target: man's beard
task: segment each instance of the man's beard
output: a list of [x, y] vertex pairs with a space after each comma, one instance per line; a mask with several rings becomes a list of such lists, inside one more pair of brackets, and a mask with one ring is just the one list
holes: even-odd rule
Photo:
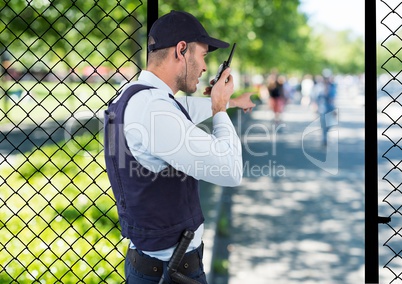
[[192, 86], [191, 80], [194, 76], [193, 72], [198, 69], [196, 64], [192, 57], [190, 57], [186, 63], [186, 66], [184, 71], [179, 75], [177, 79], [177, 83], [178, 89], [188, 94], [194, 93], [197, 89], [196, 85]]

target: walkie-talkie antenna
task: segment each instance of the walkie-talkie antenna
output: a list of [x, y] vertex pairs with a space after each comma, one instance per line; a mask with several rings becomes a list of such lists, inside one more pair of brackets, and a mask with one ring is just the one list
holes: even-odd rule
[[227, 61], [225, 61], [219, 66], [218, 71], [214, 79], [212, 80], [211, 85], [213, 86], [219, 79], [223, 71], [230, 66], [230, 65], [233, 55], [236, 45], [236, 43], [234, 43], [232, 49], [230, 53]]
[[234, 43], [228, 59], [227, 62], [227, 67], [229, 67], [232, 59], [233, 55], [236, 45], [236, 43]]

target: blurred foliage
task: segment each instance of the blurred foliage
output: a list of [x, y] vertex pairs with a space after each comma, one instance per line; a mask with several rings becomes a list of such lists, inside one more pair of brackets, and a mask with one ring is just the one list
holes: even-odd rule
[[[58, 82], [41, 82], [39, 85], [37, 81], [31, 80], [24, 80], [17, 83], [13, 81], [4, 81], [2, 85], [3, 89], [8, 89], [8, 93], [29, 90], [25, 97], [16, 98], [12, 96], [0, 98], [0, 108], [5, 112], [7, 112], [7, 116], [0, 118], [0, 126], [11, 123], [15, 125], [25, 122], [29, 122], [28, 117], [33, 117], [36, 124], [39, 125], [46, 122], [54, 122], [54, 120], [65, 120], [69, 118], [72, 113], [91, 116], [99, 110], [104, 108], [111, 96], [115, 94], [120, 85], [114, 84], [94, 83], [86, 84], [75, 82], [62, 83]], [[75, 120], [71, 117], [70, 120]]]
[[398, 32], [397, 34], [391, 35], [384, 39], [380, 44], [380, 46], [377, 51], [377, 74], [387, 73], [395, 75], [401, 72], [401, 66], [402, 58], [401, 54], [402, 44], [401, 45], [402, 39], [402, 32]]
[[335, 32], [329, 28], [322, 26], [314, 31], [312, 35], [315, 39], [314, 41], [320, 44], [315, 48], [320, 48], [320, 60], [319, 64], [320, 68], [330, 68], [334, 73], [341, 74], [363, 74], [365, 64], [364, 49], [364, 41], [363, 37], [357, 36], [351, 30], [347, 30]]
[[212, 267], [214, 274], [219, 275], [228, 275], [229, 273], [229, 261], [230, 260], [217, 258], [213, 260]]
[[222, 237], [226, 237], [230, 236], [230, 221], [228, 216], [226, 215], [228, 214], [221, 213], [217, 222], [217, 234]]
[[[242, 73], [265, 73], [275, 69], [285, 73], [320, 73], [325, 68], [330, 68], [337, 72], [359, 74], [364, 72], [364, 46], [362, 37], [353, 38], [349, 32], [324, 31], [317, 36], [307, 24], [307, 16], [298, 10], [300, 0], [238, 0], [235, 5], [227, 0], [216, 2], [208, 0], [168, 0], [159, 2], [159, 14], [163, 15], [171, 10], [185, 10], [195, 15], [203, 24], [210, 35], [232, 43], [237, 42], [236, 55], [232, 64]], [[24, 0], [17, 0], [0, 4], [2, 15], [0, 41], [8, 49], [12, 49], [14, 57], [19, 59], [25, 67], [48, 69], [49, 61], [57, 62], [61, 56], [68, 55], [60, 66], [67, 68], [83, 58], [93, 66], [105, 65], [117, 68], [127, 63], [127, 57], [132, 58], [140, 66], [145, 66], [146, 29], [140, 26], [146, 26], [146, 2], [125, 0], [119, 1], [117, 7], [115, 1], [90, 1], [31, 1], [29, 6]], [[227, 51], [220, 50], [211, 54], [209, 63], [214, 67], [226, 56]], [[18, 54], [24, 51], [28, 45], [29, 52]]]
[[1, 54], [5, 60], [16, 61], [13, 68], [27, 68], [33, 71], [51, 71], [57, 63], [57, 70], [66, 70], [84, 67], [89, 64], [93, 66], [104, 66], [118, 68], [128, 63], [127, 58], [133, 58], [140, 48], [136, 42], [145, 37], [146, 33], [141, 27], [144, 22], [144, 12], [137, 14], [136, 10], [142, 2], [129, 0], [115, 1], [71, 1], [59, 0], [47, 1], [35, 0], [31, 1], [21, 0], [1, 1], [0, 6], [2, 17], [0, 24], [0, 47], [7, 50], [8, 54]]
[[164, 14], [172, 10], [185, 10], [195, 15], [203, 24], [211, 36], [220, 38], [231, 43], [237, 42], [237, 50], [234, 59], [237, 68], [244, 72], [249, 68], [256, 68], [266, 70], [276, 67], [282, 70], [289, 69], [294, 69], [300, 66], [300, 58], [295, 55], [305, 53], [308, 40], [308, 35], [305, 17], [297, 12], [297, 8], [299, 4], [299, 0], [277, 1], [252, 1], [242, 0], [233, 5], [232, 1], [221, 1], [213, 3], [207, 0], [191, 1], [181, 0], [177, 1], [164, 1], [160, 6], [160, 14]]
[[[118, 222], [118, 216], [110, 186], [104, 167], [104, 162], [99, 134], [95, 135], [88, 133], [57, 145], [44, 146], [30, 153], [18, 156], [11, 162], [0, 165], [2, 176], [0, 199], [6, 201], [7, 206], [3, 206], [0, 215], [0, 242], [2, 249], [0, 256], [0, 283], [11, 283], [13, 279], [20, 283], [32, 283], [36, 281], [50, 283], [77, 283], [81, 280], [87, 283], [99, 283], [104, 280], [108, 283], [123, 283], [123, 256], [127, 243], [122, 240]], [[18, 187], [18, 194], [13, 193]]]

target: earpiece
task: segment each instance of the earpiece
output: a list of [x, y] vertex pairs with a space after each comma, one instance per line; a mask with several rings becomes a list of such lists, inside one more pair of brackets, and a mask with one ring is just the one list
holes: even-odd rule
[[[188, 46], [186, 45], [184, 49], [180, 51], [180, 54], [184, 56], [187, 51]], [[175, 51], [175, 58], [177, 59], [178, 58], [176, 50]]]
[[186, 44], [186, 46], [183, 50], [182, 49], [180, 53], [184, 56], [187, 50], [188, 46]]

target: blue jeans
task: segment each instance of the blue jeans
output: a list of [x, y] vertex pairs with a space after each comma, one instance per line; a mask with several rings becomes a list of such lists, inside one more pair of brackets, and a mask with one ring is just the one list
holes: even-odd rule
[[[128, 257], [126, 257], [125, 262], [125, 275], [127, 284], [150, 284], [159, 283], [161, 277], [157, 277], [144, 275], [139, 272], [132, 266]], [[187, 276], [203, 284], [208, 284], [206, 280], [206, 276], [203, 267], [202, 263], [198, 270], [191, 274]], [[202, 259], [202, 250], [201, 246], [193, 251], [186, 253], [191, 254], [195, 253], [198, 254], [199, 258]], [[167, 269], [168, 261], [163, 261], [163, 272], [165, 276], [167, 273]], [[140, 251], [138, 252], [142, 255], [147, 256]], [[176, 283], [174, 282], [170, 282], [170, 284]], [[166, 276], [165, 279], [169, 279]]]

